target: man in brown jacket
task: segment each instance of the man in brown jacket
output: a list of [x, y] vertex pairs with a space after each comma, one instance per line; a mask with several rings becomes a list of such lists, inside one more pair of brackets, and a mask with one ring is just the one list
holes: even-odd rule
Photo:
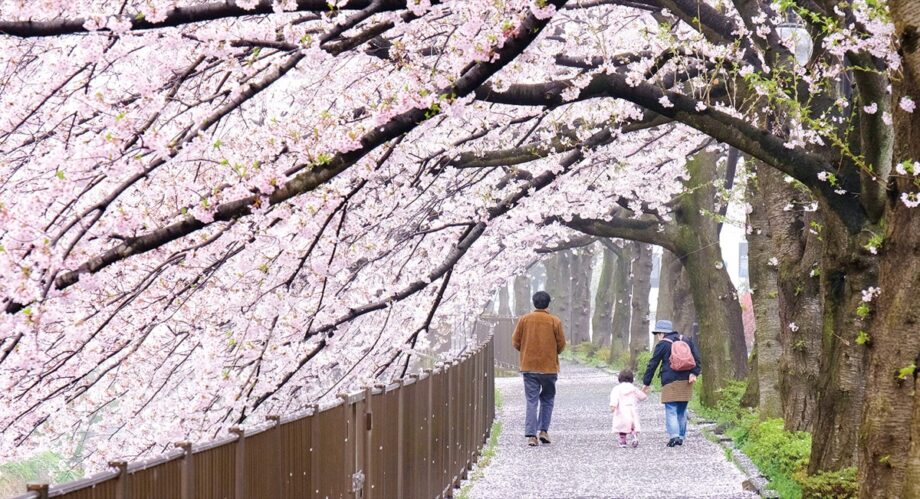
[[539, 429], [539, 441], [545, 444], [550, 444], [548, 433], [553, 407], [555, 392], [555, 385], [559, 370], [558, 354], [562, 352], [566, 343], [561, 320], [547, 311], [551, 298], [547, 292], [539, 291], [532, 296], [533, 303], [536, 310], [521, 317], [516, 326], [512, 339], [514, 348], [520, 351], [520, 367], [523, 377], [527, 402], [525, 422], [525, 435], [530, 446], [537, 446]]

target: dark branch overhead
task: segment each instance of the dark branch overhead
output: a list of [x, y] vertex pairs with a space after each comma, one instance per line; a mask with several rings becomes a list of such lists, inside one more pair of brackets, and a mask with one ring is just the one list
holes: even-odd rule
[[[275, 14], [275, 0], [261, 0], [251, 9], [240, 7], [235, 0], [222, 1], [189, 6], [176, 7], [169, 11], [163, 21], [154, 23], [146, 19], [140, 14], [128, 15], [122, 18], [131, 23], [131, 30], [159, 29], [226, 18]], [[0, 33], [21, 38], [55, 36], [61, 35], [93, 32], [86, 28], [87, 18], [73, 18], [47, 21], [0, 21]], [[376, 4], [374, 11], [391, 11], [405, 9], [406, 0], [351, 0], [337, 8], [341, 10], [362, 10]], [[330, 12], [329, 3], [325, 0], [297, 0], [295, 12]]]

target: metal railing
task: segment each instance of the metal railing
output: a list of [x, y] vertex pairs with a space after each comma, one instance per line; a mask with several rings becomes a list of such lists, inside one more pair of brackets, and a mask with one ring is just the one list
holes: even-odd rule
[[370, 387], [356, 393], [340, 395], [335, 404], [288, 417], [268, 416], [269, 424], [253, 429], [232, 428], [228, 438], [203, 444], [177, 442], [175, 451], [148, 461], [128, 463], [119, 461], [110, 463], [112, 470], [63, 485], [29, 484], [29, 492], [14, 499], [40, 499], [50, 497], [77, 499], [217, 498], [224, 499], [263, 498], [419, 498], [452, 497], [454, 488], [466, 477], [489, 434], [495, 414], [494, 393], [494, 342], [490, 336], [475, 350], [457, 360], [390, 385]]

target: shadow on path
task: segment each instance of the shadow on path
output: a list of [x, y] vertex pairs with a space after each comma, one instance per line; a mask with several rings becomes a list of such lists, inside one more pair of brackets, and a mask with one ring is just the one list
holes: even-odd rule
[[664, 411], [656, 393], [640, 405], [642, 431], [639, 448], [618, 448], [610, 428], [611, 417], [608, 406], [608, 394], [616, 381], [614, 377], [598, 369], [565, 362], [557, 386], [555, 407], [550, 433], [553, 443], [536, 448], [528, 447], [523, 434], [525, 404], [521, 377], [496, 379], [496, 385], [503, 395], [504, 404], [497, 417], [504, 423], [496, 454], [480, 479], [473, 483], [469, 497], [496, 499], [539, 498], [745, 498], [757, 496], [741, 490], [745, 477], [725, 456], [721, 448], [703, 437], [691, 424], [684, 447], [667, 448], [664, 427]]

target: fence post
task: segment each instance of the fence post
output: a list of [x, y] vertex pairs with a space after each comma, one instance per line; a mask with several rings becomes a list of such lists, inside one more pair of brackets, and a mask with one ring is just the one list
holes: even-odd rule
[[319, 498], [319, 465], [321, 457], [319, 456], [320, 430], [318, 422], [319, 404], [312, 405], [311, 437], [310, 460], [310, 479], [311, 489], [309, 492], [309, 497]]
[[426, 441], [425, 468], [425, 476], [426, 490], [430, 493], [434, 487], [432, 487], [432, 460], [433, 456], [432, 449], [433, 417], [433, 377], [434, 371], [431, 369], [425, 369], [424, 371], [427, 375], [426, 404], [427, 408]]
[[365, 412], [363, 424], [364, 440], [364, 466], [363, 470], [364, 474], [363, 495], [364, 499], [373, 499], [373, 489], [371, 486], [371, 481], [373, 474], [373, 467], [374, 463], [373, 454], [373, 428], [374, 424], [373, 417], [373, 404], [374, 390], [380, 385], [372, 385], [365, 388]]
[[234, 499], [242, 499], [246, 496], [245, 489], [245, 433], [242, 428], [236, 426], [229, 428], [229, 432], [237, 436], [237, 440], [235, 456], [234, 485]]
[[49, 485], [45, 483], [29, 483], [26, 488], [27, 492], [38, 492], [38, 499], [48, 499], [49, 495]]
[[[397, 497], [406, 497], [405, 490], [405, 428], [406, 397], [405, 396], [405, 379], [399, 380], [398, 397], [397, 432]], [[409, 375], [406, 377], [411, 377], [414, 375]]]
[[195, 495], [194, 486], [194, 468], [192, 446], [190, 442], [184, 441], [175, 443], [175, 447], [180, 448], [184, 451], [183, 461], [180, 470], [180, 495], [181, 499], [194, 499]]
[[110, 467], [115, 468], [118, 472], [118, 476], [116, 480], [116, 484], [115, 499], [128, 499], [130, 492], [128, 485], [127, 462], [123, 460], [115, 460], [108, 463]]
[[453, 490], [458, 483], [455, 479], [454, 454], [455, 428], [456, 422], [454, 416], [453, 403], [453, 387], [455, 375], [452, 362], [445, 365], [445, 372], [447, 376], [447, 392], [446, 396], [447, 406], [446, 410], [447, 414], [448, 435], [446, 443], [448, 449], [447, 458], [447, 467], [449, 471], [448, 497], [453, 497]]
[[351, 498], [355, 496], [354, 478], [355, 466], [355, 450], [356, 444], [354, 436], [355, 416], [355, 404], [349, 404], [349, 397], [347, 393], [341, 393], [337, 395], [342, 401], [343, 420], [346, 422], [346, 432], [344, 452], [344, 459], [345, 469], [343, 469], [346, 487], [344, 488], [349, 491]]
[[272, 464], [271, 468], [273, 476], [265, 477], [266, 488], [262, 490], [267, 492], [267, 497], [276, 497], [280, 496], [282, 487], [282, 480], [286, 479], [288, 475], [282, 468], [283, 463], [280, 457], [282, 441], [279, 429], [281, 417], [275, 414], [270, 414], [265, 417], [266, 420], [272, 423], [272, 428], [265, 431], [272, 432], [272, 439], [273, 443], [270, 457], [266, 456]]

